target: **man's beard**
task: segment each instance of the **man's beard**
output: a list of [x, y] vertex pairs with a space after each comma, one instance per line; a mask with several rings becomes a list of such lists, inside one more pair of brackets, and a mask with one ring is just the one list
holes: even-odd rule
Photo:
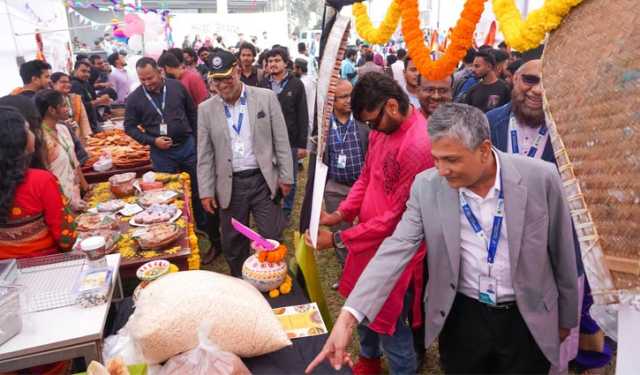
[[534, 128], [536, 128], [541, 125], [545, 123], [545, 116], [544, 112], [542, 108], [538, 109], [532, 109], [526, 106], [525, 102], [526, 98], [525, 93], [517, 92], [514, 88], [512, 96], [512, 110], [514, 114], [521, 124]]

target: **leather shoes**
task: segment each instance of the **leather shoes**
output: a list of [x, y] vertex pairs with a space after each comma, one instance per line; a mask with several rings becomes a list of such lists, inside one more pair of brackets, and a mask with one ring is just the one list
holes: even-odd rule
[[209, 251], [205, 254], [201, 256], [201, 263], [205, 265], [211, 264], [221, 253], [222, 248], [220, 242], [216, 241], [217, 242], [213, 242], [211, 247]]

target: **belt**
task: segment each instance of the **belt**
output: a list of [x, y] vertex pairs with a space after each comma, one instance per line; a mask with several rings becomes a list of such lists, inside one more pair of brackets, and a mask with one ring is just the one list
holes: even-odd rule
[[517, 307], [516, 301], [509, 301], [499, 302], [495, 305], [486, 304], [481, 302], [476, 298], [472, 298], [462, 293], [458, 293], [456, 298], [460, 297], [473, 302], [481, 305], [490, 310], [498, 310], [505, 311], [510, 310]]
[[233, 174], [233, 177], [244, 178], [251, 177], [257, 175], [261, 173], [261, 170], [259, 169], [251, 169], [242, 171], [238, 172], [234, 172]]
[[171, 148], [175, 148], [180, 146], [184, 144], [185, 142], [185, 140], [176, 141], [172, 139], [172, 143], [170, 147]]
[[491, 309], [498, 310], [509, 310], [517, 307], [517, 303], [514, 301], [509, 301], [507, 302], [499, 302], [495, 305], [483, 304], [484, 305]]

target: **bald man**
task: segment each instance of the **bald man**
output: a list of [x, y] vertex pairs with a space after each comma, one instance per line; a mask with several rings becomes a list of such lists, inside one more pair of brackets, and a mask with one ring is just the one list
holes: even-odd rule
[[[531, 60], [522, 65], [514, 75], [511, 102], [503, 106], [490, 111], [486, 114], [490, 124], [492, 142], [495, 147], [503, 152], [519, 154], [557, 164], [548, 132], [542, 103], [544, 94], [541, 83], [541, 60]], [[566, 372], [568, 362], [576, 356], [578, 349], [578, 329], [573, 329], [569, 338], [563, 342], [560, 348], [560, 366], [552, 367], [550, 374]], [[584, 297], [584, 291], [588, 286], [584, 273], [579, 244], [574, 234], [575, 248], [580, 291], [580, 296]], [[599, 330], [595, 322], [587, 315], [582, 315], [581, 327], [587, 323]], [[583, 312], [589, 312], [590, 302], [589, 306], [581, 308]], [[579, 304], [584, 304], [582, 297]]]
[[[338, 209], [340, 202], [346, 198], [353, 184], [358, 178], [363, 167], [368, 144], [369, 127], [353, 118], [351, 111], [351, 95], [353, 88], [351, 83], [347, 80], [341, 80], [336, 84], [334, 109], [331, 119], [330, 130], [323, 159], [329, 167], [324, 199], [327, 212], [333, 212]], [[336, 248], [336, 255], [343, 268], [346, 257], [346, 248]], [[351, 227], [350, 223], [343, 222], [331, 228], [333, 232]]]

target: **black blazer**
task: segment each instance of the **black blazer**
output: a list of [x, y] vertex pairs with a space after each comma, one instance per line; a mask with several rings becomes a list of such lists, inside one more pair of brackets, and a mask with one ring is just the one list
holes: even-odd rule
[[[288, 80], [285, 87], [280, 94], [277, 95], [288, 131], [289, 141], [292, 148], [306, 149], [307, 145], [308, 129], [309, 120], [304, 83], [290, 72], [288, 74]], [[271, 89], [271, 85], [269, 79], [265, 77], [259, 86], [264, 88]]]

